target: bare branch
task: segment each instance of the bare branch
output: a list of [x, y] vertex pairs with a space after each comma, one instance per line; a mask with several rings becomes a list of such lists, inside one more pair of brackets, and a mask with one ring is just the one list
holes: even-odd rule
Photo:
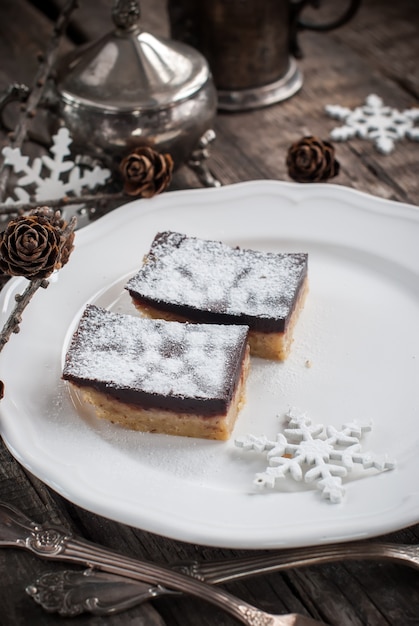
[[34, 280], [31, 280], [28, 285], [23, 294], [18, 294], [15, 296], [16, 300], [16, 304], [0, 333], [0, 352], [13, 333], [19, 332], [19, 327], [23, 311], [29, 303], [37, 289], [41, 287], [46, 288], [49, 284], [48, 280], [42, 279], [38, 279]]
[[[43, 96], [46, 85], [49, 78], [56, 59], [61, 38], [66, 30], [71, 15], [78, 5], [78, 0], [68, 0], [56, 21], [51, 39], [39, 66], [38, 71], [35, 76], [33, 86], [29, 93], [25, 106], [21, 107], [17, 124], [13, 132], [9, 136], [12, 147], [21, 147], [26, 137], [28, 130], [28, 122], [35, 114], [38, 106]], [[7, 184], [10, 173], [10, 167], [5, 167], [4, 162], [1, 167], [0, 176], [0, 199], [4, 198]]]
[[127, 196], [121, 191], [111, 193], [88, 194], [77, 196], [63, 196], [65, 197], [46, 200], [35, 200], [27, 202], [4, 203], [0, 203], [0, 215], [20, 215], [26, 212], [34, 209], [40, 206], [48, 206], [51, 208], [61, 208], [69, 205], [84, 204], [97, 204], [104, 205], [109, 202], [127, 200]]

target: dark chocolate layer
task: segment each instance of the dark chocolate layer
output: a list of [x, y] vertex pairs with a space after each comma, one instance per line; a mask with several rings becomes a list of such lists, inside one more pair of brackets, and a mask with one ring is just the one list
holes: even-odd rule
[[89, 386], [121, 402], [147, 409], [159, 409], [182, 413], [196, 414], [208, 417], [226, 413], [239, 380], [247, 343], [248, 328], [244, 326], [230, 327], [214, 325], [188, 324], [147, 319], [113, 313], [92, 305], [88, 305], [74, 334], [66, 356], [62, 377], [80, 387]]

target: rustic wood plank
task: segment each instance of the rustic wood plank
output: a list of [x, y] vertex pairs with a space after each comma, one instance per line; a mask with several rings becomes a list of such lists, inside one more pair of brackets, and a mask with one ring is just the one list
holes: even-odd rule
[[[286, 151], [291, 142], [305, 134], [317, 134], [325, 139], [337, 122], [325, 116], [324, 105], [332, 103], [353, 107], [360, 105], [369, 93], [377, 93], [390, 105], [400, 109], [418, 106], [419, 89], [417, 28], [419, 5], [412, 0], [364, 0], [361, 11], [351, 23], [331, 33], [302, 32], [300, 39], [305, 56], [300, 62], [304, 75], [304, 89], [289, 101], [257, 111], [233, 114], [218, 113], [215, 125], [217, 139], [211, 150], [210, 167], [223, 184], [262, 178], [289, 180], [285, 165]], [[374, 626], [418, 623], [419, 603], [416, 572], [405, 567], [382, 563], [355, 562], [307, 568], [227, 585], [233, 593], [267, 610], [307, 612], [337, 626]], [[64, 524], [76, 533], [130, 555], [165, 563], [180, 558], [220, 558], [242, 553], [173, 541], [96, 516], [68, 502], [22, 468], [0, 444], [0, 498], [22, 508], [34, 519]], [[417, 174], [419, 144], [407, 141], [400, 142], [390, 156], [379, 155], [370, 143], [358, 140], [335, 145], [342, 172], [333, 182], [385, 197], [419, 204], [419, 180]], [[29, 82], [37, 67], [36, 53], [43, 48], [52, 28], [51, 19], [45, 15], [45, 2], [3, 0], [0, 6], [0, 90], [12, 80]], [[0, 549], [0, 602], [1, 608], [0, 624], [30, 626], [58, 624], [57, 617], [45, 614], [23, 591], [25, 585], [45, 571], [63, 566], [41, 561], [22, 551]], [[162, 626], [164, 622], [171, 626], [233, 626], [236, 621], [210, 606], [189, 598], [162, 599], [154, 603], [105, 620], [110, 625]], [[64, 48], [98, 37], [112, 27], [110, 16], [111, 0], [84, 0], [73, 19]], [[144, 28], [158, 35], [169, 34], [165, 0], [145, 0], [141, 2]], [[170, 189], [200, 187], [195, 174], [184, 167], [175, 176]], [[392, 541], [419, 542], [419, 525], [391, 534]], [[79, 625], [98, 626], [104, 619], [85, 616], [76, 620]], [[56, 11], [64, 0], [50, 0], [48, 11]], [[75, 624], [75, 620], [59, 619], [60, 625]]]
[[[39, 559], [26, 551], [14, 549], [0, 549], [0, 570], [2, 582], [0, 586], [1, 626], [12, 626], [52, 626], [57, 624], [57, 619], [64, 626], [74, 625], [74, 618], [58, 618], [57, 614], [47, 614], [24, 591], [26, 586], [47, 571], [59, 571], [65, 568], [72, 569], [71, 565], [56, 563]], [[66, 501], [51, 491], [40, 481], [22, 468], [12, 457], [4, 445], [0, 442], [0, 488], [1, 500], [23, 511], [32, 519], [40, 523], [50, 523], [69, 529], [80, 536], [83, 530], [77, 523], [77, 516], [69, 514]], [[136, 626], [164, 626], [164, 621], [149, 603], [120, 615], [106, 617], [106, 623], [110, 626], [120, 626], [136, 622]], [[77, 618], [78, 623], [98, 626], [103, 623], [103, 617], [84, 615]]]
[[419, 96], [419, 39], [418, 35], [419, 27], [419, 4], [413, 0], [400, 0], [393, 2], [378, 0], [364, 0], [357, 16], [348, 24], [344, 28], [336, 30], [332, 35], [333, 39], [343, 41], [355, 51], [359, 53], [367, 64], [376, 67], [384, 75], [392, 80], [411, 96], [411, 105], [416, 107]]
[[[348, 49], [347, 45], [340, 42], [336, 43], [328, 36], [315, 33], [306, 33], [304, 44], [305, 56], [300, 63], [304, 74], [304, 82], [302, 90], [290, 100], [255, 112], [245, 112], [234, 114], [218, 113], [216, 128], [218, 138], [213, 147], [214, 163], [214, 172], [224, 183], [255, 178], [269, 178], [289, 180], [285, 164], [287, 148], [295, 140], [304, 135], [313, 134], [328, 140], [330, 131], [341, 123], [328, 117], [325, 112], [326, 104], [338, 104], [352, 108], [362, 105], [369, 93], [376, 93], [382, 97], [385, 103], [401, 110], [412, 107], [411, 96], [401, 88], [374, 68], [366, 67], [362, 56]], [[394, 152], [385, 156], [377, 152], [370, 141], [353, 139], [345, 143], [335, 143], [338, 158], [341, 163], [341, 174], [331, 182], [356, 188], [378, 196], [407, 202], [416, 203], [419, 197], [419, 181], [417, 176], [412, 176], [418, 165], [418, 144], [407, 139], [397, 142]]]
[[[224, 184], [257, 178], [269, 178], [288, 180], [285, 164], [286, 151], [291, 142], [305, 134], [316, 134], [325, 138], [339, 122], [326, 116], [324, 106], [331, 103], [352, 107], [361, 105], [369, 93], [376, 92], [390, 105], [402, 109], [412, 107], [412, 97], [396, 79], [400, 74], [400, 58], [405, 59], [411, 51], [419, 50], [418, 40], [407, 36], [412, 23], [409, 19], [413, 11], [413, 23], [417, 11], [408, 0], [402, 0], [396, 12], [394, 3], [366, 0], [355, 18], [347, 25], [331, 33], [301, 32], [300, 39], [305, 58], [299, 62], [305, 77], [302, 91], [289, 101], [256, 112], [231, 114], [219, 113], [215, 123], [217, 139], [212, 149], [209, 164], [214, 173]], [[419, 196], [419, 180], [409, 174], [417, 162], [417, 145], [407, 139], [399, 142], [391, 155], [384, 156], [377, 153], [370, 142], [353, 140], [336, 146], [342, 167], [340, 175], [332, 182], [357, 188], [379, 196], [414, 203]], [[74, 15], [72, 31], [79, 30], [83, 39], [94, 39], [112, 27], [111, 14], [112, 0], [102, 0], [98, 3], [86, 0]], [[141, 4], [144, 28], [158, 34], [168, 35], [168, 21], [165, 2], [148, 0]], [[201, 186], [197, 177], [185, 167], [175, 175], [171, 189]], [[404, 48], [404, 57], [394, 53], [394, 32], [401, 33], [408, 43]], [[327, 19], [328, 2], [323, 9], [311, 12], [319, 18]], [[384, 64], [383, 55], [377, 55], [377, 36], [380, 49], [389, 50]], [[377, 13], [381, 14], [385, 19], [376, 20]], [[371, 62], [366, 68], [365, 55]], [[58, 5], [65, 0], [54, 0]]]

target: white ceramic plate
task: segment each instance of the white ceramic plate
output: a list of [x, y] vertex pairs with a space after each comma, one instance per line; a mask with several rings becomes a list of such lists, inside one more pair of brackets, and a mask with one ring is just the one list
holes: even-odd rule
[[[74, 503], [103, 516], [179, 540], [223, 547], [268, 548], [350, 540], [379, 534], [419, 522], [419, 208], [383, 200], [335, 185], [302, 185], [269, 181], [256, 181], [219, 188], [168, 193], [150, 200], [134, 201], [79, 231], [71, 260], [46, 290], [39, 290], [24, 313], [20, 333], [13, 336], [2, 352], [0, 377], [5, 383], [6, 394], [0, 405], [2, 436], [14, 456], [31, 472]], [[135, 314], [123, 288], [128, 277], [136, 271], [156, 232], [167, 229], [254, 249], [309, 252], [310, 293], [296, 329], [292, 356], [282, 364], [253, 359], [247, 401], [229, 443], [130, 432], [96, 419], [91, 411], [77, 403], [59, 376], [69, 338], [87, 301]], [[363, 450], [388, 455], [397, 462], [397, 469], [383, 473], [359, 472], [347, 480], [344, 502], [331, 505], [314, 487], [286, 479], [275, 489], [255, 493], [252, 483], [255, 473], [266, 468], [266, 456], [236, 448], [234, 438], [249, 433], [273, 437], [282, 427], [284, 413], [292, 406], [302, 409], [316, 422], [339, 427], [351, 419], [374, 426], [363, 442]], [[13, 279], [1, 293], [1, 324], [12, 308], [15, 295], [26, 287], [25, 279]]]

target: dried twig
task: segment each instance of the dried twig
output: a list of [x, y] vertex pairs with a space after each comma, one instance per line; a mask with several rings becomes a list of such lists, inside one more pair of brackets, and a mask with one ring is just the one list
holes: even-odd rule
[[[67, 27], [71, 15], [78, 5], [78, 0], [68, 0], [61, 12], [55, 24], [52, 37], [43, 56], [40, 60], [38, 71], [34, 79], [34, 83], [26, 99], [26, 105], [21, 107], [19, 117], [14, 132], [9, 135], [10, 144], [15, 148], [20, 148], [27, 136], [29, 120], [34, 117], [37, 108], [43, 96], [46, 85], [55, 63], [61, 38]], [[13, 334], [19, 332], [23, 312], [35, 293], [40, 287], [47, 288], [50, 282], [44, 278], [36, 278], [31, 280], [23, 293], [15, 296], [16, 303], [0, 333], [0, 352]], [[3, 162], [0, 167], [0, 202], [4, 198], [10, 174], [10, 168]], [[62, 241], [71, 236], [76, 224], [76, 220], [74, 217], [65, 227], [62, 233]], [[19, 215], [28, 210], [21, 207], [16, 210], [16, 206], [4, 205], [3, 214], [13, 214], [13, 210]], [[0, 400], [4, 394], [4, 384], [0, 380]], [[66, 251], [67, 255], [71, 253], [71, 249]]]
[[[52, 37], [46, 50], [40, 62], [37, 74], [35, 75], [34, 82], [26, 101], [26, 105], [21, 108], [18, 121], [14, 130], [9, 136], [12, 147], [21, 147], [26, 137], [28, 130], [28, 121], [34, 117], [39, 103], [43, 96], [46, 85], [49, 78], [56, 59], [61, 38], [66, 30], [71, 14], [78, 6], [78, 0], [69, 0], [63, 8], [55, 24]], [[1, 167], [0, 176], [0, 200], [4, 198], [10, 171], [10, 167], [5, 167], [4, 162]]]
[[17, 215], [18, 216], [22, 214], [28, 209], [23, 208], [23, 210], [20, 205], [25, 203], [16, 203], [10, 204], [2, 203], [4, 204], [0, 204], [0, 215], [3, 216], [9, 215], [13, 216]]
[[[117, 192], [111, 193], [85, 194], [78, 196], [68, 196], [47, 200], [42, 200], [42, 205], [46, 205], [52, 208], [56, 208], [58, 209], [70, 205], [83, 204], [88, 205], [93, 203], [96, 204], [101, 204], [120, 200], [122, 201], [127, 199], [127, 197], [122, 190]], [[27, 202], [0, 203], [0, 215], [21, 215], [26, 212], [36, 208], [40, 205], [39, 199]]]
[[29, 303], [32, 297], [39, 287], [47, 288], [49, 284], [49, 281], [45, 279], [37, 279], [35, 280], [31, 280], [28, 285], [23, 294], [16, 294], [15, 298], [16, 300], [16, 304], [0, 333], [0, 352], [12, 334], [19, 332], [19, 327], [23, 311]]

